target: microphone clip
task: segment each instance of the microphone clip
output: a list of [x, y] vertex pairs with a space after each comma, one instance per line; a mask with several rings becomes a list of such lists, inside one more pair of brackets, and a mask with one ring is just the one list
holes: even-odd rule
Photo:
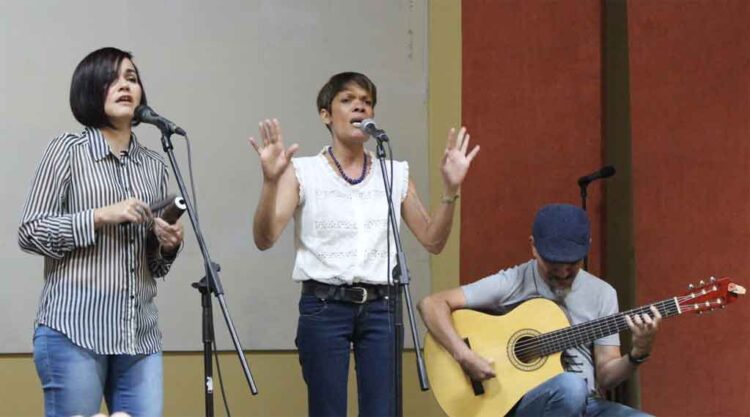
[[377, 129], [371, 136], [374, 137], [377, 141], [382, 142], [390, 142], [389, 138], [385, 132], [385, 131], [381, 129]]

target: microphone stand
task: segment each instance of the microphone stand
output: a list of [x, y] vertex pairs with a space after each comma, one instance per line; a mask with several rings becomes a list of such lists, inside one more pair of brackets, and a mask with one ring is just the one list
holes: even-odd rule
[[[205, 275], [199, 282], [195, 282], [190, 285], [201, 293], [202, 318], [202, 332], [203, 348], [204, 370], [204, 376], [205, 416], [213, 416], [214, 407], [213, 394], [213, 376], [212, 365], [213, 343], [215, 339], [213, 324], [212, 302], [209, 288], [207, 283], [208, 269]], [[216, 271], [220, 271], [220, 266], [214, 262], [213, 265]]]
[[[587, 187], [590, 182], [579, 182], [580, 193], [581, 199], [581, 207], [585, 213], [587, 210], [587, 204], [586, 206], [587, 198]], [[583, 269], [588, 271], [588, 253], [583, 260]]]
[[186, 205], [186, 209], [203, 258], [206, 275], [199, 283], [194, 283], [193, 287], [198, 289], [202, 296], [202, 309], [204, 356], [204, 367], [205, 377], [204, 384], [205, 392], [206, 416], [213, 417], [213, 393], [212, 362], [211, 353], [214, 340], [212, 308], [209, 293], [212, 292], [219, 302], [228, 329], [242, 366], [244, 374], [248, 383], [252, 394], [257, 395], [258, 391], [230, 315], [224, 297], [224, 293], [218, 273], [220, 269], [219, 265], [211, 261], [205, 241], [197, 219], [194, 207], [186, 187], [173, 151], [171, 136], [172, 132], [168, 130], [162, 130], [161, 140], [164, 151], [168, 156], [180, 191]]
[[421, 391], [429, 390], [429, 385], [415, 324], [415, 318], [409, 285], [410, 281], [410, 276], [397, 225], [391, 190], [385, 163], [386, 152], [383, 144], [389, 140], [384, 132], [380, 131], [377, 135], [373, 135], [377, 142], [377, 154], [382, 175], [388, 204], [388, 214], [389, 224], [393, 232], [397, 259], [397, 263], [392, 272], [393, 278], [389, 291], [394, 315], [393, 327], [394, 339], [394, 383], [395, 415], [399, 417], [403, 416], [402, 368], [403, 336], [403, 314], [401, 298], [402, 291], [406, 304], [417, 361], [417, 368]]

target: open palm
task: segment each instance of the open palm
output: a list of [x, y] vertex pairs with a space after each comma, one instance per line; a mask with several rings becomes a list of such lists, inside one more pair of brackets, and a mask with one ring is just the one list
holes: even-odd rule
[[451, 128], [448, 136], [448, 140], [441, 164], [441, 170], [445, 186], [451, 189], [455, 189], [459, 187], [464, 179], [472, 161], [479, 151], [480, 147], [476, 146], [467, 154], [470, 136], [467, 132], [465, 127], [462, 127], [457, 135], [454, 128]]
[[264, 178], [270, 181], [274, 181], [278, 180], [287, 168], [293, 156], [298, 149], [298, 145], [294, 144], [287, 149], [284, 147], [282, 131], [278, 119], [269, 120], [267, 119], [259, 123], [259, 130], [261, 139], [260, 143], [252, 137], [248, 138], [250, 143], [259, 155]]

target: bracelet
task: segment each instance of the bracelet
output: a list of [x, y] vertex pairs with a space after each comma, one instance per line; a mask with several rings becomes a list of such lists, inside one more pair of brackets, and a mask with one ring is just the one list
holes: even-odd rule
[[460, 195], [459, 194], [455, 194], [455, 195], [451, 197], [443, 196], [441, 199], [441, 203], [446, 204], [453, 204], [458, 199]]
[[646, 354], [640, 357], [634, 357], [630, 352], [627, 353], [628, 360], [630, 363], [637, 366], [645, 362], [650, 355], [651, 354]]

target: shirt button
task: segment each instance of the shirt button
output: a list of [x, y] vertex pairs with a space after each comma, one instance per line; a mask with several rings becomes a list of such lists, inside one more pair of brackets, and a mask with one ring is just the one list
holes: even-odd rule
[[133, 294], [132, 296], [131, 294], [130, 299], [134, 299], [135, 298]]
[[131, 267], [131, 273], [134, 273], [135, 272], [135, 268], [133, 267]]

